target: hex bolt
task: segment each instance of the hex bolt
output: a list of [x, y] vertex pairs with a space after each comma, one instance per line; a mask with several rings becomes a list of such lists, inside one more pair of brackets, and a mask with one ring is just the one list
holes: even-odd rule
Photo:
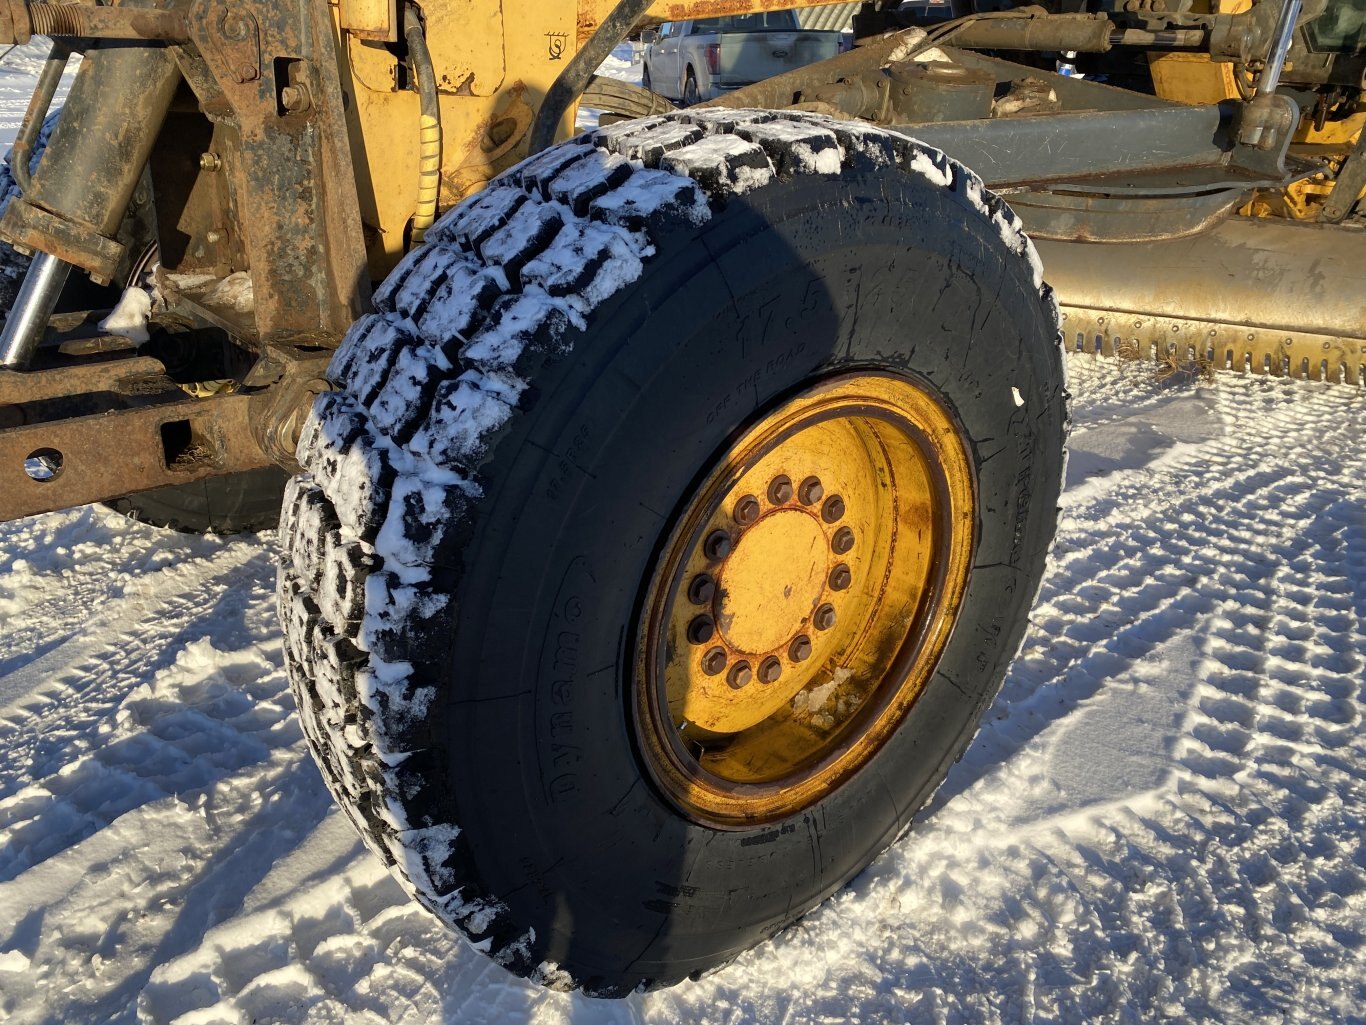
[[728, 675], [728, 684], [735, 689], [740, 689], [748, 685], [753, 679], [753, 672], [748, 662], [740, 661], [733, 665]]
[[222, 233], [215, 229], [211, 229], [206, 234], [205, 238], [208, 243], [215, 244], [221, 241], [223, 237]]
[[217, 172], [221, 167], [221, 159], [218, 154], [211, 152], [203, 152], [200, 157], [200, 166], [204, 171], [211, 172]]
[[811, 657], [813, 649], [810, 637], [806, 635], [800, 635], [791, 642], [788, 651], [789, 658], [796, 663], [804, 662]]
[[716, 587], [715, 580], [709, 575], [703, 574], [694, 578], [691, 582], [688, 589], [688, 599], [692, 604], [700, 606], [709, 604], [715, 595]]
[[725, 670], [728, 660], [726, 651], [719, 647], [711, 648], [704, 656], [701, 662], [704, 673], [709, 676], [717, 676]]
[[829, 583], [832, 589], [836, 591], [844, 591], [850, 587], [852, 580], [852, 575], [849, 567], [844, 564], [840, 564], [833, 569], [829, 577]]
[[733, 517], [736, 523], [742, 527], [752, 526], [759, 518], [761, 511], [761, 506], [758, 498], [752, 495], [746, 495], [737, 502], [733, 511]]
[[855, 536], [853, 530], [847, 526], [841, 528], [835, 533], [831, 543], [832, 551], [839, 555], [844, 555], [853, 549], [855, 542]]
[[835, 523], [845, 516], [845, 503], [841, 496], [834, 495], [826, 500], [822, 508], [822, 517], [826, 523]]
[[804, 505], [813, 505], [820, 501], [824, 495], [823, 486], [819, 478], [812, 476], [804, 479], [798, 490], [799, 501]]
[[791, 500], [794, 492], [791, 479], [785, 475], [779, 475], [771, 482], [768, 491], [769, 501], [775, 505], [783, 505]]
[[687, 636], [690, 643], [699, 646], [706, 644], [711, 640], [715, 632], [715, 624], [710, 616], [703, 615], [695, 618], [691, 621], [687, 629]]
[[836, 611], [833, 605], [827, 603], [819, 607], [816, 611], [813, 618], [814, 624], [817, 629], [824, 631], [831, 629], [835, 625], [836, 619]]
[[280, 103], [286, 111], [293, 113], [303, 112], [311, 108], [312, 104], [311, 96], [306, 86], [299, 84], [284, 86], [280, 93]]
[[777, 657], [769, 656], [760, 665], [758, 676], [761, 683], [770, 684], [777, 682], [782, 674], [782, 663]]
[[730, 536], [725, 530], [716, 530], [709, 535], [704, 544], [704, 552], [710, 560], [723, 560], [732, 552], [733, 544]]

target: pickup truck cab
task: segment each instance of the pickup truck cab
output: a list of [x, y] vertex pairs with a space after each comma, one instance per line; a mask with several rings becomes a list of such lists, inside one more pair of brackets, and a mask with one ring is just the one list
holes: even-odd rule
[[728, 91], [837, 55], [840, 49], [841, 33], [803, 30], [794, 11], [781, 11], [666, 23], [641, 35], [646, 44], [642, 83], [655, 92], [686, 105], [714, 98]]

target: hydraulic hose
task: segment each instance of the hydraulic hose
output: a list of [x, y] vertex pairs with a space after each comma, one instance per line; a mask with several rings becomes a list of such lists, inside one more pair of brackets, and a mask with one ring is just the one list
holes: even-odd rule
[[598, 68], [653, 4], [656, 0], [620, 0], [551, 86], [537, 113], [530, 132], [529, 154], [538, 153], [553, 144], [557, 128], [567, 111], [581, 95]]
[[408, 4], [405, 8], [405, 36], [420, 98], [420, 130], [419, 175], [417, 206], [412, 220], [411, 245], [415, 247], [423, 243], [426, 231], [435, 222], [441, 185], [442, 135], [439, 100], [432, 58], [427, 43], [418, 8]]
[[72, 52], [62, 42], [56, 41], [40, 74], [34, 91], [11, 150], [11, 167], [12, 175], [21, 193], [28, 191], [31, 183], [30, 161], [37, 138], [50, 108], [62, 75], [66, 69]]

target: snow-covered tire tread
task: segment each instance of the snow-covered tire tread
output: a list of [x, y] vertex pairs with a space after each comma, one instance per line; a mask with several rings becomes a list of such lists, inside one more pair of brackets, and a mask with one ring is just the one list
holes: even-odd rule
[[454, 629], [449, 584], [460, 572], [462, 523], [480, 495], [479, 467], [496, 449], [500, 428], [535, 401], [534, 368], [564, 355], [590, 323], [594, 308], [636, 279], [654, 252], [653, 230], [671, 222], [703, 223], [733, 198], [787, 176], [897, 167], [951, 191], [995, 226], [1009, 248], [1031, 263], [1035, 287], [1056, 323], [1056, 306], [1020, 220], [970, 171], [929, 146], [883, 130], [809, 114], [701, 109], [613, 124], [536, 155], [494, 180], [486, 190], [443, 216], [376, 292], [376, 311], [351, 327], [328, 372], [337, 389], [315, 403], [297, 452], [304, 474], [291, 481], [284, 499], [278, 591], [289, 674], [307, 736], [331, 791], [364, 838], [412, 896], [513, 972], [554, 988], [610, 992], [534, 955], [535, 938], [467, 873], [466, 839], [449, 810], [441, 763], [431, 750], [438, 671]]

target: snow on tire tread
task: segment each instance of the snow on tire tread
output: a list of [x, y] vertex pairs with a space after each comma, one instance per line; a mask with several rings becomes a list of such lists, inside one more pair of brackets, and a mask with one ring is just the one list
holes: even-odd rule
[[650, 231], [666, 222], [704, 223], [731, 198], [794, 175], [898, 167], [957, 191], [1038, 274], [1038, 261], [1016, 218], [963, 167], [913, 139], [816, 115], [700, 110], [612, 125], [537, 155], [496, 178], [483, 193], [444, 215], [426, 235], [427, 243], [404, 260], [375, 293], [378, 312], [358, 320], [341, 343], [328, 373], [339, 390], [318, 399], [303, 432], [297, 456], [304, 471], [286, 494], [278, 598], [286, 631], [289, 673], [306, 731], [332, 793], [407, 892], [511, 970], [555, 988], [575, 988], [580, 982], [533, 954], [534, 941], [465, 870], [465, 842], [440, 784], [443, 767], [428, 749], [428, 710], [454, 622], [443, 584], [457, 565], [456, 528], [481, 493], [477, 471], [503, 425], [526, 403], [528, 369], [566, 353], [600, 304], [638, 279], [655, 251]]

